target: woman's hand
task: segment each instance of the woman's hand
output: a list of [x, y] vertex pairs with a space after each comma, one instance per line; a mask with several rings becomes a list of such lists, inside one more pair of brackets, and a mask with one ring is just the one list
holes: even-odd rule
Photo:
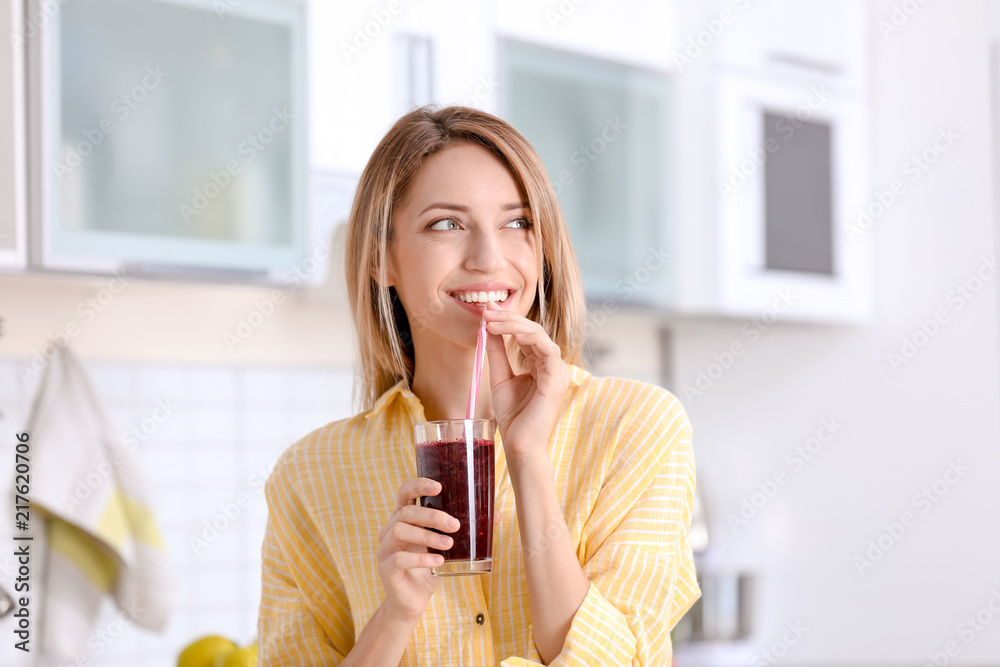
[[[521, 460], [535, 456], [542, 456], [548, 460], [548, 442], [571, 377], [571, 370], [562, 359], [560, 347], [551, 340], [541, 325], [488, 301], [483, 315], [487, 322], [488, 339], [487, 346], [493, 409], [508, 460]], [[513, 335], [517, 343], [526, 356], [529, 372], [515, 375], [507, 357], [503, 334]]]
[[379, 532], [380, 543], [377, 551], [378, 569], [386, 594], [384, 605], [394, 618], [408, 622], [416, 622], [422, 615], [438, 583], [428, 568], [441, 565], [443, 561], [442, 555], [429, 553], [427, 548], [446, 549], [452, 545], [452, 537], [432, 532], [428, 527], [452, 533], [458, 529], [458, 521], [442, 511], [417, 505], [413, 502], [421, 496], [435, 496], [441, 491], [441, 484], [425, 477], [406, 481], [399, 489], [394, 514]]
[[[445, 550], [453, 545], [452, 537], [433, 532], [430, 528], [452, 533], [459, 529], [459, 521], [439, 510], [417, 505], [414, 501], [421, 496], [434, 496], [441, 492], [441, 484], [427, 478], [416, 478], [403, 483], [399, 489], [394, 514], [379, 532], [380, 543], [377, 550], [378, 570], [387, 596], [383, 605], [393, 619], [415, 624], [424, 612], [431, 596], [438, 586], [438, 578], [432, 575], [429, 568], [439, 566], [444, 562], [441, 555], [428, 553], [428, 547]], [[500, 513], [495, 511], [494, 524], [499, 523]]]

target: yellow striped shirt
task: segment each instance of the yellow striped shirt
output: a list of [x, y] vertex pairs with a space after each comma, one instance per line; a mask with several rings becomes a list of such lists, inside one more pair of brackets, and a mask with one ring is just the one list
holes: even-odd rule
[[[596, 376], [571, 364], [572, 377], [550, 444], [556, 487], [580, 564], [592, 584], [572, 621], [562, 652], [551, 664], [669, 666], [672, 654], [669, 631], [700, 595], [688, 538], [695, 480], [691, 425], [679, 399], [661, 387], [629, 379]], [[400, 484], [416, 477], [413, 424], [425, 420], [422, 404], [402, 380], [380, 397], [370, 411], [316, 429], [285, 450], [267, 483], [268, 521], [263, 547], [262, 596], [258, 620], [260, 665], [339, 665], [384, 598], [376, 557], [379, 529], [390, 519]], [[499, 432], [496, 438], [496, 507], [503, 517], [494, 534], [493, 571], [487, 575], [443, 577], [401, 659], [400, 666], [466, 665], [516, 667], [542, 663], [533, 640], [529, 600], [513, 495]]]

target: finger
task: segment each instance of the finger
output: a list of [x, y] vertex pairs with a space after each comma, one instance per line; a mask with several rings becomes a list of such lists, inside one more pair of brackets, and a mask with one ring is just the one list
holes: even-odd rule
[[494, 525], [499, 525], [501, 522], [502, 515], [501, 514], [498, 510], [495, 510], [494, 515]]
[[441, 484], [428, 478], [417, 478], [408, 481], [401, 485], [397, 495], [396, 503], [389, 521], [380, 528], [378, 535], [380, 541], [384, 540], [386, 532], [398, 518], [398, 514], [404, 507], [413, 506], [416, 499], [422, 496], [434, 496], [441, 492]]
[[397, 515], [397, 520], [406, 523], [425, 528], [430, 528], [450, 533], [455, 532], [460, 526], [458, 520], [443, 511], [431, 508], [413, 505], [403, 508]]
[[523, 318], [519, 320], [508, 319], [504, 320], [489, 320], [487, 323], [487, 331], [492, 334], [506, 334], [536, 332], [544, 333], [544, 329], [537, 323]]
[[491, 389], [513, 377], [514, 373], [510, 365], [503, 336], [499, 334], [494, 335], [488, 335], [486, 349]]
[[551, 354], [558, 350], [558, 345], [553, 342], [546, 331], [539, 324], [530, 321], [520, 322], [506, 321], [508, 322], [489, 322], [486, 327], [489, 333], [495, 335], [513, 335], [520, 346], [530, 345], [537, 348], [541, 354]]
[[414, 504], [414, 501], [421, 496], [430, 496], [437, 495], [441, 489], [440, 483], [425, 477], [422, 477], [409, 480], [400, 486], [397, 496], [394, 512], [398, 511], [404, 506]]
[[389, 551], [404, 550], [413, 546], [445, 550], [451, 548], [454, 542], [451, 536], [441, 534], [404, 522], [396, 522], [390, 532], [390, 539], [388, 545]]
[[547, 366], [551, 363], [561, 360], [561, 351], [558, 345], [551, 341], [547, 334], [543, 332], [527, 332], [513, 334], [517, 344], [529, 359], [533, 356], [537, 357]]
[[488, 322], [501, 321], [511, 321], [524, 322], [534, 324], [538, 324], [533, 321], [515, 312], [503, 308], [493, 302], [487, 302], [487, 306], [484, 311], [484, 317]]
[[387, 523], [380, 528], [378, 535], [380, 542], [384, 542], [389, 531], [395, 530], [397, 524], [404, 523], [423, 528], [430, 528], [450, 533], [458, 530], [459, 525], [453, 522], [453, 517], [443, 511], [423, 506], [410, 504], [401, 508], [392, 515]]
[[400, 570], [406, 570], [420, 568], [436, 567], [443, 564], [443, 556], [426, 552], [397, 551], [387, 557], [386, 562], [393, 568]]

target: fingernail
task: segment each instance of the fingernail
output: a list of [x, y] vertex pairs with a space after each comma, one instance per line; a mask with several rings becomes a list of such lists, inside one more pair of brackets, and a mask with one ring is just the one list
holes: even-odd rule
[[451, 518], [448, 523], [450, 527], [456, 528], [459, 527], [460, 522], [456, 519], [455, 518]]

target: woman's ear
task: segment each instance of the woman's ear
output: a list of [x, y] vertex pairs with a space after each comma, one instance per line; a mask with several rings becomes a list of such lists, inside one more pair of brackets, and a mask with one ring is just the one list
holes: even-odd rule
[[384, 284], [379, 280], [378, 271], [374, 268], [372, 269], [370, 274], [373, 280], [378, 284], [383, 287], [395, 286], [397, 282], [396, 280], [392, 253], [387, 248], [386, 255], [386, 268], [387, 280]]

